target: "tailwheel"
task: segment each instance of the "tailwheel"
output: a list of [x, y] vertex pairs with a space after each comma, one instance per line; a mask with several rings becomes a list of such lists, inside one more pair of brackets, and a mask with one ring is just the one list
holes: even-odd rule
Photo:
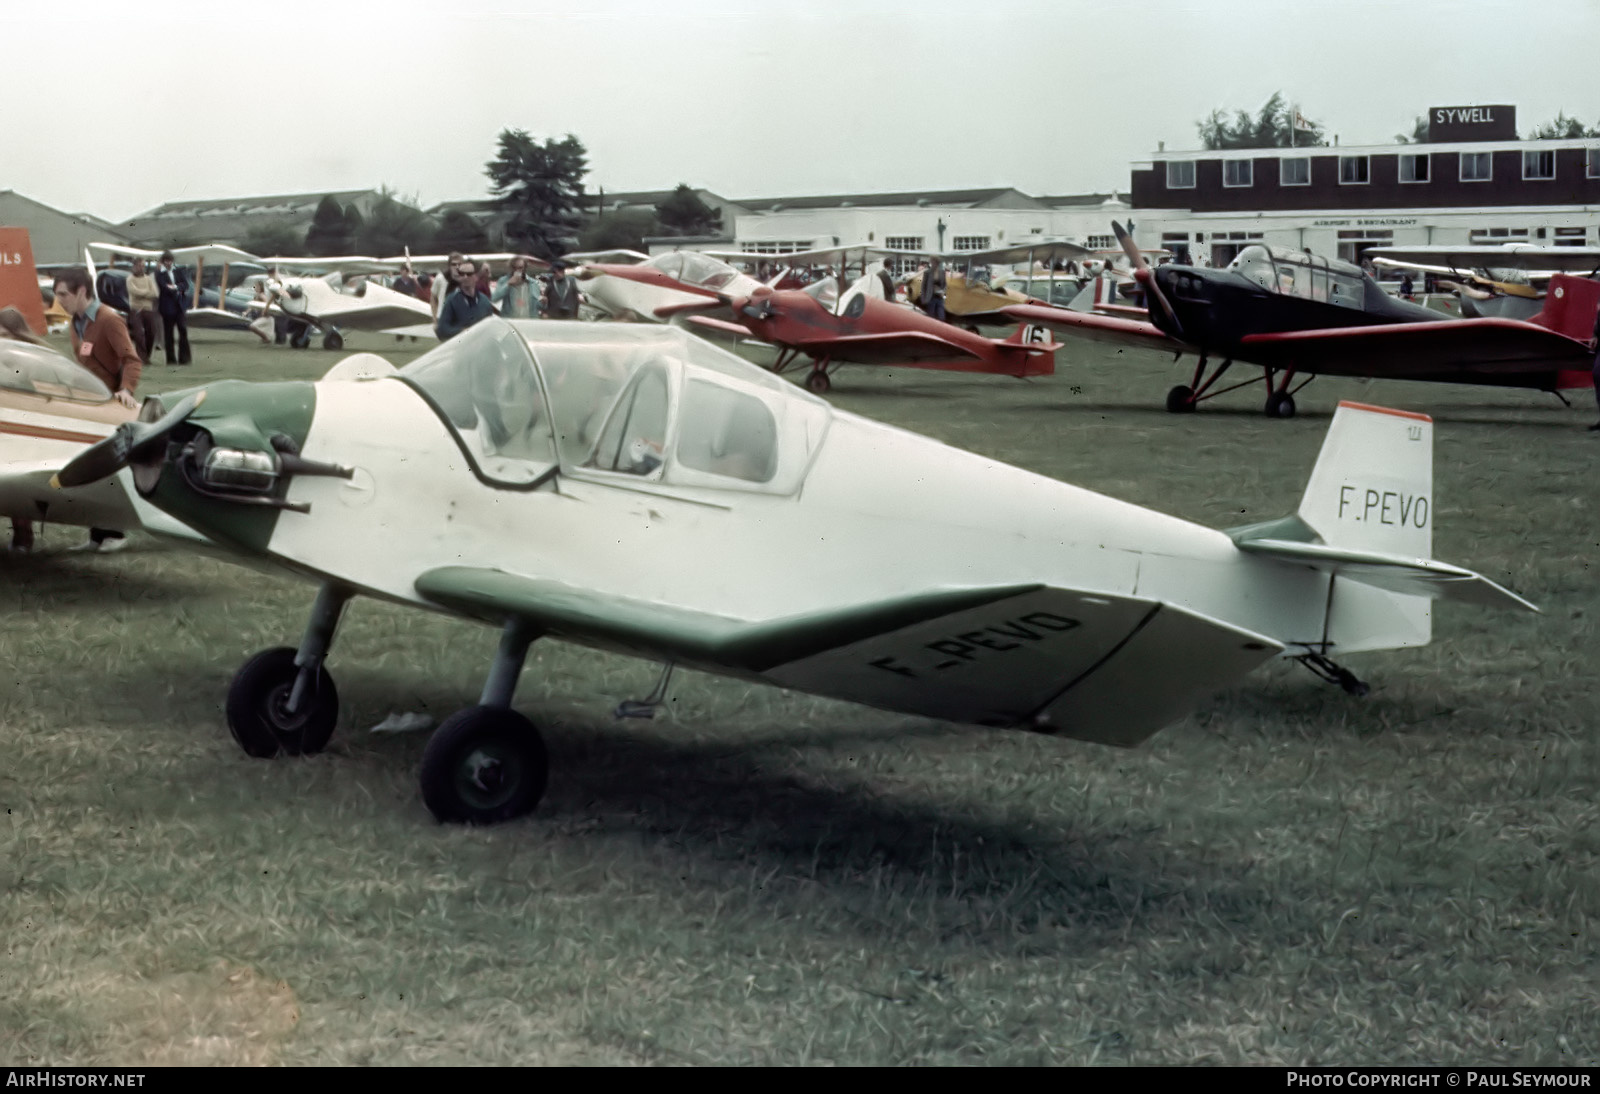
[[1166, 410], [1171, 413], [1184, 413], [1193, 412], [1196, 408], [1193, 389], [1182, 384], [1174, 387], [1168, 392], [1166, 400]]
[[1273, 391], [1268, 397], [1265, 408], [1265, 412], [1269, 417], [1287, 419], [1294, 417], [1297, 410], [1293, 396], [1285, 392]]
[[422, 760], [420, 779], [423, 800], [438, 821], [481, 825], [501, 822], [531, 812], [544, 794], [548, 776], [548, 760], [542, 737], [532, 722], [512, 709], [477, 705], [455, 713], [438, 728], [429, 741]]
[[831, 390], [831, 382], [827, 373], [820, 369], [815, 369], [807, 375], [804, 384], [807, 390], [815, 394], [825, 394]]
[[299, 708], [290, 713], [290, 700], [301, 669], [295, 664], [296, 650], [287, 646], [265, 650], [250, 658], [237, 672], [227, 694], [225, 710], [230, 733], [248, 755], [258, 758], [315, 754], [327, 746], [337, 722], [338, 698], [333, 679], [320, 665], [301, 698]]

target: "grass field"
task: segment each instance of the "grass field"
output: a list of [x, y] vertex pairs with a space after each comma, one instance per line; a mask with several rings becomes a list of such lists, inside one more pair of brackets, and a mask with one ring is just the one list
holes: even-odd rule
[[[1542, 605], [1541, 617], [1440, 605], [1432, 647], [1350, 659], [1374, 694], [1356, 701], [1290, 663], [1259, 672], [1132, 751], [908, 718], [692, 674], [679, 675], [670, 714], [652, 723], [614, 723], [611, 707], [650, 688], [654, 666], [554, 644], [534, 647], [517, 704], [547, 731], [552, 789], [533, 817], [485, 831], [435, 825], [414, 786], [425, 736], [367, 733], [392, 710], [445, 715], [475, 701], [497, 637], [492, 630], [363, 600], [352, 606], [329, 661], [342, 695], [340, 730], [325, 755], [294, 761], [251, 761], [229, 739], [220, 708], [231, 673], [255, 649], [298, 641], [314, 590], [136, 540], [119, 556], [64, 554], [82, 530], [46, 527], [38, 555], [0, 559], [1, 925], [0, 1063], [920, 1063], [1600, 1063], [1600, 595], [1594, 409], [1532, 394], [1322, 380], [1301, 393], [1299, 419], [1269, 422], [1243, 391], [1181, 418], [1158, 409], [1182, 368], [1068, 347], [1056, 376], [1040, 382], [848, 369], [836, 378], [835, 403], [1022, 466], [1218, 527], [1293, 512], [1338, 397], [1428, 411], [1436, 417], [1436, 557], [1480, 570]], [[191, 370], [150, 367], [145, 394], [223, 376], [315, 377], [336, 355], [252, 347], [238, 336], [199, 336]], [[803, 575], [799, 557], [775, 567], [774, 581]], [[350, 348], [393, 348], [357, 334]]]

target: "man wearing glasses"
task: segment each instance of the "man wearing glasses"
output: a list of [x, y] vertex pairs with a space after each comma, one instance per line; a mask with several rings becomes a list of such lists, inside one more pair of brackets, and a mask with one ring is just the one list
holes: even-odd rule
[[457, 288], [444, 301], [436, 326], [436, 332], [441, 342], [452, 337], [492, 314], [492, 306], [488, 295], [478, 291], [476, 267], [472, 259], [462, 259], [456, 271]]

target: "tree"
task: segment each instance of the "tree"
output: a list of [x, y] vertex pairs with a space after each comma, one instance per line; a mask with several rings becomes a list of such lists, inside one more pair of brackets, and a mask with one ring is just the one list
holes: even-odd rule
[[583, 230], [579, 238], [579, 249], [586, 251], [601, 251], [623, 249], [645, 251], [645, 237], [662, 234], [662, 226], [654, 213], [647, 209], [620, 209], [598, 217]]
[[1534, 128], [1529, 134], [1529, 140], [1578, 139], [1600, 137], [1600, 125], [1593, 127], [1586, 127], [1578, 118], [1565, 116], [1564, 111], [1558, 111], [1557, 118]]
[[351, 253], [353, 243], [345, 210], [330, 193], [324, 197], [318, 205], [305, 238], [305, 249], [310, 256], [327, 256]]
[[1328, 142], [1320, 123], [1307, 122], [1303, 128], [1295, 129], [1295, 123], [1298, 113], [1285, 102], [1281, 92], [1274, 92], [1254, 118], [1245, 110], [1237, 110], [1231, 121], [1223, 110], [1216, 109], [1197, 125], [1203, 148], [1210, 150], [1326, 146]]
[[487, 249], [488, 238], [482, 227], [466, 213], [460, 210], [450, 210], [443, 216], [433, 238], [433, 249], [439, 252], [459, 251], [465, 254]]
[[714, 210], [705, 204], [688, 184], [679, 184], [671, 195], [655, 206], [655, 215], [665, 233], [674, 236], [706, 236], [722, 230], [721, 210]]
[[372, 205], [369, 214], [355, 235], [355, 249], [360, 253], [380, 257], [399, 255], [406, 249], [421, 253], [432, 248], [434, 228], [426, 214], [416, 204], [415, 199], [405, 201], [384, 185]]
[[1395, 134], [1396, 143], [1426, 143], [1429, 138], [1429, 123], [1426, 115], [1420, 115], [1415, 118], [1412, 132], [1409, 136], [1405, 134]]
[[260, 225], [251, 228], [239, 243], [240, 247], [254, 255], [265, 257], [288, 255], [301, 250], [304, 242], [302, 235], [289, 225], [279, 222]]
[[572, 133], [559, 140], [551, 138], [541, 143], [523, 130], [506, 129], [500, 133], [497, 157], [486, 165], [492, 192], [510, 216], [506, 228], [507, 242], [536, 255], [552, 259], [572, 246], [583, 220], [583, 179], [587, 172], [586, 149]]

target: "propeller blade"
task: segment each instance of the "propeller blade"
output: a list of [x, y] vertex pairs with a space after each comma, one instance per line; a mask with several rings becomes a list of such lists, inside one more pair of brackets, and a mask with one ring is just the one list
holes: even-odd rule
[[1155, 301], [1171, 325], [1173, 333], [1181, 335], [1182, 327], [1174, 310], [1158, 283], [1153, 271], [1130, 234], [1118, 222], [1112, 221], [1112, 227], [1117, 239], [1135, 269], [1134, 278]]
[[51, 480], [50, 485], [57, 489], [87, 485], [111, 477], [157, 443], [164, 443], [168, 434], [186, 419], [204, 401], [206, 392], [200, 391], [185, 398], [154, 422], [125, 422], [106, 438], [90, 446], [66, 464]]

